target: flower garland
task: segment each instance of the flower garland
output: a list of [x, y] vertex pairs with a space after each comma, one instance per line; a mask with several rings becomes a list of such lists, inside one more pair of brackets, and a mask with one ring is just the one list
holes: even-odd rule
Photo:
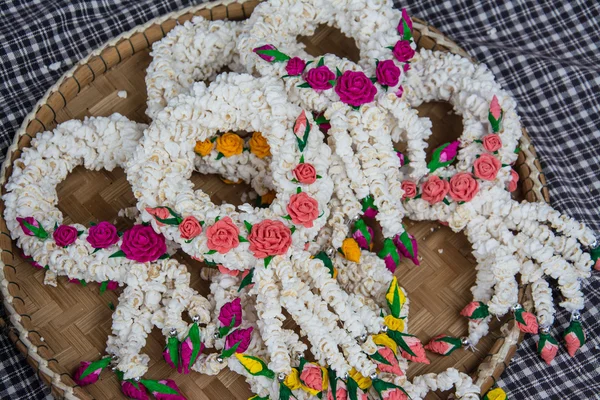
[[218, 72], [224, 67], [228, 67], [231, 71], [241, 71], [236, 50], [236, 41], [241, 32], [245, 29], [245, 23], [218, 20], [212, 21], [207, 20], [200, 16], [196, 16], [191, 20], [177, 26], [159, 41], [153, 44], [151, 53], [152, 61], [147, 69], [145, 81], [148, 95], [148, 100], [146, 113], [152, 120], [166, 106], [169, 100], [182, 93], [188, 93], [194, 82], [205, 80], [213, 80]]

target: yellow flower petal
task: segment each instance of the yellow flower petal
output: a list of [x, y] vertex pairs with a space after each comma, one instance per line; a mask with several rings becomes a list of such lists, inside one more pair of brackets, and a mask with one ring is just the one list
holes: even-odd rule
[[351, 238], [347, 238], [342, 242], [341, 250], [345, 258], [350, 261], [358, 263], [360, 261], [361, 251], [359, 246], [355, 239]]
[[490, 391], [486, 394], [485, 399], [490, 400], [506, 400], [507, 396], [505, 392], [502, 388], [495, 388]]
[[396, 342], [384, 333], [382, 333], [373, 336], [373, 340], [375, 344], [387, 347], [391, 349], [394, 353], [395, 354], [397, 354], [397, 346]]
[[246, 354], [235, 353], [235, 355], [238, 360], [249, 372], [250, 373], [254, 375], [262, 371], [263, 366], [257, 361], [245, 355]]
[[270, 147], [267, 141], [264, 137], [261, 132], [254, 132], [252, 137], [249, 142], [250, 151], [254, 154], [261, 159], [271, 155]]
[[209, 155], [212, 150], [214, 145], [212, 141], [209, 139], [202, 141], [197, 141], [194, 150], [197, 154], [203, 157]]
[[404, 328], [404, 320], [395, 317], [391, 315], [387, 315], [384, 319], [384, 322], [387, 327], [391, 330], [397, 331], [399, 332], [403, 332]]
[[236, 134], [231, 132], [229, 132], [224, 134], [217, 138], [216, 143], [216, 148], [218, 152], [222, 153], [224, 157], [229, 157], [243, 153], [243, 146], [244, 142], [242, 138]]
[[397, 277], [394, 276], [391, 283], [387, 293], [386, 294], [386, 300], [387, 300], [389, 304], [393, 304], [395, 292], [398, 290], [398, 286]]
[[367, 389], [372, 385], [372, 381], [369, 377], [365, 377], [358, 372], [354, 367], [350, 372], [349, 375], [353, 380], [357, 382], [358, 386], [363, 390]]
[[295, 368], [293, 368], [291, 373], [287, 375], [283, 383], [290, 389], [293, 390], [299, 389], [302, 385], [299, 379], [299, 371]]

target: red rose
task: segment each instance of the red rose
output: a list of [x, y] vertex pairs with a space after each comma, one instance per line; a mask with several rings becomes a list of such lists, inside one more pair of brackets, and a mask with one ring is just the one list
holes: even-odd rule
[[300, 193], [292, 195], [286, 209], [293, 223], [299, 225], [309, 228], [313, 227], [313, 221], [318, 218], [319, 213], [318, 206], [318, 202], [304, 192], [300, 192]]
[[181, 238], [185, 240], [189, 240], [194, 238], [201, 234], [202, 228], [200, 224], [196, 218], [192, 216], [188, 216], [180, 223], [179, 228]]
[[251, 232], [248, 238], [250, 244], [249, 248], [257, 258], [265, 258], [269, 256], [280, 255], [285, 254], [291, 245], [292, 242], [290, 229], [280, 221], [269, 220], [265, 220], [252, 226]]
[[432, 175], [422, 186], [422, 198], [427, 201], [431, 204], [435, 204], [443, 200], [449, 190], [449, 183], [435, 175]]
[[207, 228], [207, 245], [210, 250], [215, 250], [222, 254], [226, 253], [239, 245], [239, 229], [233, 222], [230, 217], [224, 217], [211, 226]]
[[460, 201], [467, 202], [473, 199], [474, 196], [478, 193], [479, 189], [479, 184], [476, 179], [473, 178], [472, 174], [464, 172], [465, 173], [459, 173], [455, 175], [451, 178], [449, 183], [450, 187], [449, 194], [452, 199], [456, 201]]
[[403, 200], [409, 198], [413, 198], [416, 196], [417, 192], [417, 188], [415, 182], [407, 180], [403, 181], [402, 181], [401, 185], [402, 189], [404, 192], [402, 199]]
[[293, 173], [294, 176], [297, 181], [303, 184], [311, 184], [315, 182], [317, 178], [316, 170], [312, 164], [308, 163], [300, 163], [294, 168]]
[[500, 136], [496, 134], [489, 134], [483, 137], [483, 146], [487, 151], [492, 152], [498, 151], [502, 146], [502, 142]]
[[500, 161], [492, 155], [485, 153], [475, 160], [474, 166], [475, 174], [478, 178], [489, 181], [493, 181], [496, 177], [501, 165]]

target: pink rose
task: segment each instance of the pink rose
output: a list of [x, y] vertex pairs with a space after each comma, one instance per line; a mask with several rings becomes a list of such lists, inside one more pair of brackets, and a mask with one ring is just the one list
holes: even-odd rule
[[236, 353], [244, 353], [249, 347], [252, 339], [252, 335], [253, 327], [249, 327], [244, 329], [238, 329], [232, 332], [227, 335], [226, 339], [225, 350], [232, 348], [235, 344], [239, 342], [239, 346], [235, 350]]
[[382, 393], [382, 399], [385, 400], [408, 400], [408, 398], [406, 394], [401, 390], [397, 388], [392, 388]]
[[578, 350], [579, 350], [582, 345], [580, 341], [575, 332], [571, 332], [564, 336], [565, 347], [566, 346], [568, 354], [572, 357], [574, 357], [577, 351]]
[[65, 247], [75, 242], [78, 236], [78, 232], [76, 228], [72, 226], [66, 225], [60, 225], [53, 233], [53, 237], [55, 241], [57, 246], [61, 247]]
[[403, 181], [402, 180], [401, 186], [404, 193], [402, 197], [402, 201], [408, 198], [413, 198], [416, 196], [417, 192], [417, 188], [415, 182], [407, 180]]
[[20, 226], [24, 233], [28, 236], [34, 236], [34, 234], [30, 229], [26, 227], [25, 223], [35, 227], [40, 227], [40, 225], [37, 220], [36, 220], [32, 217], [20, 218], [22, 217], [17, 217], [16, 219], [20, 225]]
[[523, 332], [525, 333], [538, 334], [538, 324], [536, 316], [534, 314], [527, 312], [521, 312], [521, 318], [526, 323], [522, 323], [516, 320], [517, 327]]
[[378, 350], [379, 355], [380, 355], [390, 364], [380, 363], [377, 364], [377, 368], [382, 372], [386, 373], [390, 373], [398, 376], [402, 376], [403, 374], [402, 370], [400, 369], [398, 361], [394, 353], [390, 348], [386, 347], [380, 347]]
[[194, 238], [201, 234], [202, 228], [200, 224], [196, 218], [192, 216], [186, 216], [180, 224], [179, 227], [181, 238], [185, 240], [189, 240]]
[[321, 367], [311, 363], [305, 363], [301, 373], [300, 378], [304, 385], [311, 389], [321, 392], [323, 389], [323, 380], [322, 371]]
[[415, 50], [411, 46], [410, 41], [406, 40], [399, 40], [395, 45], [392, 51], [393, 55], [400, 62], [406, 62], [413, 58], [415, 54]]
[[493, 181], [496, 177], [501, 165], [500, 161], [492, 155], [485, 153], [474, 161], [474, 167], [475, 175], [479, 178], [488, 181]]
[[300, 193], [292, 195], [286, 209], [293, 223], [299, 225], [309, 228], [313, 227], [313, 221], [318, 218], [319, 213], [317, 201], [304, 192], [300, 192]]
[[229, 327], [234, 319], [235, 317], [235, 321], [232, 328], [238, 327], [241, 323], [242, 319], [241, 298], [237, 298], [232, 301], [227, 303], [226, 303], [221, 307], [218, 319], [223, 327]]
[[263, 54], [259, 54], [258, 51], [263, 50], [276, 50], [276, 47], [270, 44], [267, 44], [253, 49], [253, 52], [257, 54], [260, 58], [268, 62], [273, 62], [276, 58], [273, 56]]
[[294, 57], [289, 60], [288, 61], [286, 65], [286, 71], [288, 75], [292, 76], [296, 76], [301, 75], [304, 70], [306, 63], [305, 61], [298, 57]]
[[377, 63], [376, 72], [376, 76], [377, 80], [381, 85], [386, 86], [395, 86], [398, 84], [401, 73], [400, 68], [395, 64], [393, 60], [385, 60]]
[[422, 198], [427, 201], [432, 205], [437, 203], [443, 200], [449, 190], [450, 185], [447, 180], [440, 179], [437, 175], [432, 175], [427, 181], [422, 184]]
[[483, 145], [484, 149], [490, 152], [494, 152], [499, 150], [502, 146], [502, 142], [500, 136], [496, 134], [489, 134], [483, 137]]
[[549, 366], [556, 356], [558, 352], [558, 345], [547, 339], [544, 343], [543, 347], [539, 350], [540, 357], [541, 357]]
[[144, 386], [139, 382], [132, 381], [128, 380], [123, 380], [125, 381], [121, 381], [121, 388], [122, 392], [127, 398], [137, 400], [148, 400], [148, 395]]
[[348, 400], [348, 394], [347, 389], [345, 383], [341, 380], [339, 379], [337, 380], [335, 398], [331, 390], [331, 385], [327, 393], [327, 400]]
[[305, 75], [305, 79], [312, 89], [317, 90], [326, 90], [334, 87], [330, 81], [337, 79], [335, 75], [327, 66], [323, 65], [315, 68], [310, 69]]
[[293, 174], [295, 178], [299, 183], [306, 184], [311, 184], [315, 182], [317, 178], [316, 171], [313, 165], [309, 163], [300, 163], [293, 169]]
[[509, 192], [513, 192], [517, 189], [517, 185], [519, 180], [519, 176], [517, 172], [513, 169], [511, 167], [510, 176], [511, 174], [511, 179], [508, 184], [508, 190]]
[[233, 222], [230, 217], [224, 217], [211, 226], [207, 228], [206, 234], [207, 236], [207, 245], [209, 249], [217, 251], [221, 254], [225, 254], [230, 250], [237, 247], [239, 244], [239, 229]]
[[373, 101], [377, 90], [372, 82], [363, 72], [357, 71], [353, 71], [347, 70], [339, 77], [334, 91], [339, 95], [341, 101], [352, 106], [357, 107], [363, 104], [368, 103]]
[[165, 237], [161, 234], [156, 233], [151, 226], [141, 225], [136, 225], [124, 232], [121, 249], [125, 254], [126, 258], [140, 262], [148, 262], [155, 261], [164, 254], [166, 253], [166, 248]]
[[152, 208], [149, 207], [145, 209], [148, 213], [154, 217], [155, 217], [156, 222], [157, 226], [163, 226], [164, 224], [160, 222], [156, 218], [157, 217], [164, 220], [169, 218], [170, 214], [167, 208], [164, 207]]
[[456, 201], [460, 201], [467, 202], [473, 199], [474, 196], [478, 193], [479, 189], [479, 183], [473, 178], [472, 174], [465, 172], [454, 175], [450, 180], [450, 188], [449, 193], [450, 197]]
[[174, 390], [178, 394], [171, 394], [156, 392], [152, 392], [152, 394], [156, 400], [186, 400], [186, 398], [182, 395], [180, 390], [177, 385], [174, 381], [170, 379], [160, 380], [159, 379], [158, 383], [165, 385]]
[[427, 358], [423, 346], [421, 342], [418, 338], [411, 336], [404, 336], [403, 338], [405, 342], [409, 347], [411, 351], [416, 355], [414, 357], [409, 353], [403, 350], [401, 356], [411, 361], [417, 362], [419, 363], [430, 364], [430, 362]]
[[269, 256], [280, 255], [285, 254], [291, 245], [291, 230], [280, 221], [268, 220], [264, 220], [257, 224], [253, 225], [251, 232], [248, 238], [250, 244], [249, 248], [257, 258], [265, 258]]
[[109, 247], [117, 243], [119, 239], [116, 227], [112, 224], [105, 221], [103, 221], [98, 224], [90, 227], [88, 231], [88, 235], [87, 240], [93, 248], [97, 249], [101, 249]]

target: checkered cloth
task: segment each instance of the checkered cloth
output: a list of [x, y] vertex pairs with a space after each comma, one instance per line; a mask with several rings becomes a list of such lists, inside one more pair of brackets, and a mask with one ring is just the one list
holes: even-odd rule
[[[402, 3], [413, 14], [440, 28], [482, 62], [487, 63], [504, 87], [512, 92], [519, 104], [520, 115], [532, 138], [547, 177], [553, 206], [585, 222], [600, 232], [600, 155], [600, 133], [596, 115], [600, 110], [600, 50], [600, 2], [591, 0], [574, 0], [550, 1], [528, 0], [465, 2], [458, 0], [421, 0]], [[77, 61], [109, 39], [155, 17], [197, 2], [186, 0], [57, 0], [50, 1], [6, 0], [0, 4], [0, 149], [7, 148], [24, 117], [52, 84]], [[600, 335], [600, 279], [597, 275], [586, 283], [586, 312], [582, 315], [590, 341], [574, 359], [568, 357], [563, 349], [551, 367], [545, 366], [535, 354], [536, 336], [526, 339], [498, 385], [508, 390], [511, 399], [600, 399], [599, 361]], [[47, 397], [34, 372], [15, 352], [6, 338], [0, 336], [0, 399], [35, 399]], [[568, 324], [568, 315], [560, 313], [553, 332], [557, 338]]]

